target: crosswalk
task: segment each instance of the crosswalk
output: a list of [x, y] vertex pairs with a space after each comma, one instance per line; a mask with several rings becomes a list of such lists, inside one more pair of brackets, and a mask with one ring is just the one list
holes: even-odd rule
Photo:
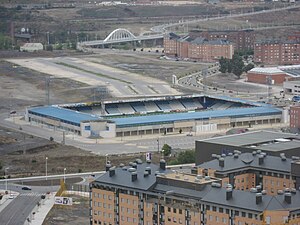
[[32, 196], [37, 197], [38, 197], [44, 194], [35, 192], [30, 192], [28, 193], [20, 193], [19, 196], [25, 196], [34, 197]]

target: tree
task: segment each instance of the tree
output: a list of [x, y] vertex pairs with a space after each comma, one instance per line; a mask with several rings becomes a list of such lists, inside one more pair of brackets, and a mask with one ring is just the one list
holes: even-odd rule
[[227, 71], [227, 66], [226, 59], [223, 57], [221, 57], [219, 61], [220, 67], [219, 71], [222, 73], [226, 73]]
[[251, 63], [250, 63], [244, 67], [244, 72], [247, 72], [253, 68], [254, 68], [254, 65]]
[[232, 73], [236, 75], [239, 79], [242, 74], [244, 70], [243, 71], [244, 67], [244, 63], [242, 59], [242, 57], [237, 54], [235, 54], [233, 55], [232, 64]]
[[195, 151], [193, 150], [185, 150], [187, 151], [180, 152], [177, 158], [175, 159], [177, 160], [173, 160], [168, 164], [174, 165], [178, 164], [193, 163], [195, 162]]
[[165, 156], [169, 156], [171, 153], [171, 146], [167, 145], [169, 144], [164, 144], [162, 148], [163, 155]]

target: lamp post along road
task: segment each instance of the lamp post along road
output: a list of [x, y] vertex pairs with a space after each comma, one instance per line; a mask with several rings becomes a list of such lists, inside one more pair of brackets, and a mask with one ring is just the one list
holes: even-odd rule
[[66, 180], [65, 174], [66, 172], [66, 168], [64, 168], [64, 184]]
[[45, 175], [46, 173], [46, 180], [47, 180], [47, 163], [48, 157], [45, 158], [46, 160], [45, 164], [46, 170], [45, 172], [46, 172]]
[[10, 168], [5, 168], [4, 173], [5, 171], [5, 175], [4, 175], [6, 183], [5, 181], [5, 191], [9, 190], [8, 189], [8, 185], [7, 180], [8, 176], [7, 178], [7, 170]]

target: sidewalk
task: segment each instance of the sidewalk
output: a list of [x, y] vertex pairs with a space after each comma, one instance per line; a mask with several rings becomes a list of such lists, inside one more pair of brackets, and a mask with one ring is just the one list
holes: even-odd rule
[[46, 195], [46, 197], [43, 201], [43, 198], [40, 202], [40, 206], [36, 206], [32, 211], [29, 216], [30, 222], [26, 221], [25, 220], [24, 225], [42, 225], [48, 213], [52, 208], [54, 204], [55, 198], [54, 199], [56, 192], [53, 192], [48, 195]]
[[[3, 196], [3, 197], [0, 201], [0, 213], [12, 200], [13, 202], [14, 198], [16, 198], [19, 194], [18, 192], [10, 191], [9, 190], [9, 194]], [[14, 196], [13, 199], [10, 199], [9, 197], [10, 195]], [[4, 193], [5, 192], [4, 190], [0, 190], [0, 193]]]

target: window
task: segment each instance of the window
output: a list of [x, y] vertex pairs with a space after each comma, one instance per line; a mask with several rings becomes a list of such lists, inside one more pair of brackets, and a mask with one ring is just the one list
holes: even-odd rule
[[182, 214], [182, 209], [179, 209], [179, 214]]
[[168, 208], [168, 212], [171, 212], [171, 208], [169, 206]]
[[173, 213], [176, 213], [176, 208], [173, 208]]
[[246, 213], [244, 212], [242, 212], [242, 217], [246, 217]]
[[102, 205], [102, 203], [100, 202], [98, 202], [98, 207], [101, 207]]
[[222, 222], [226, 224], [227, 223], [227, 219], [226, 218], [222, 218]]
[[213, 216], [211, 215], [209, 215], [209, 220], [212, 221], [213, 220]]
[[223, 213], [223, 208], [219, 208], [219, 212], [222, 213]]
[[112, 196], [110, 195], [108, 195], [108, 199], [111, 200], [112, 200]]
[[216, 211], [216, 207], [214, 205], [212, 210], [215, 211]]

